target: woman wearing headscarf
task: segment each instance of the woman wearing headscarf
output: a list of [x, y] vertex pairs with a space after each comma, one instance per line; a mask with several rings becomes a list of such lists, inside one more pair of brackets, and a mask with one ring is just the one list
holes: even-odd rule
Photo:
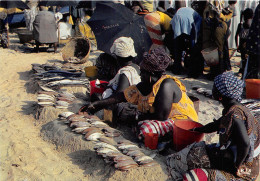
[[132, 118], [132, 124], [138, 124], [139, 131], [138, 134], [139, 139], [142, 139], [145, 133], [156, 133], [160, 136], [163, 136], [171, 131], [175, 119], [190, 119], [194, 121], [198, 121], [198, 117], [192, 102], [187, 95], [185, 86], [176, 78], [170, 75], [165, 74], [166, 69], [172, 59], [166, 54], [165, 50], [159, 47], [153, 50], [149, 53], [144, 53], [143, 59], [140, 64], [141, 74], [141, 83], [129, 87], [122, 92], [110, 97], [110, 98], [95, 102], [89, 105], [85, 111], [92, 112], [93, 113], [111, 104], [123, 102], [129, 102], [138, 106], [138, 110]]
[[[132, 61], [137, 55], [135, 51], [133, 38], [129, 37], [118, 37], [113, 43], [110, 49], [113, 59], [115, 59], [117, 63], [116, 63], [119, 68], [112, 79], [109, 82], [105, 90], [102, 95], [102, 99], [106, 99], [116, 93], [124, 91], [127, 87], [138, 84], [141, 81], [140, 76], [140, 70], [139, 66]], [[125, 122], [127, 122], [129, 118], [129, 114], [136, 111], [136, 107], [131, 104], [127, 103], [119, 103], [108, 107], [109, 110], [113, 111], [113, 119], [115, 123], [119, 119]], [[91, 94], [91, 101], [95, 101], [101, 99], [100, 94]], [[84, 109], [84, 105], [83, 107], [80, 109]]]
[[191, 131], [206, 133], [218, 132], [219, 136], [219, 144], [214, 144], [206, 145], [205, 142], [193, 143], [182, 150], [167, 157], [167, 164], [174, 180], [187, 180], [192, 177], [198, 178], [198, 180], [203, 180], [203, 179], [212, 181], [219, 180], [255, 180], [259, 173], [260, 133], [260, 124], [254, 117], [249, 110], [240, 103], [244, 85], [242, 81], [235, 77], [232, 72], [226, 72], [215, 77], [212, 93], [214, 98], [222, 103], [224, 107], [223, 114], [221, 118], [200, 128], [193, 128]]

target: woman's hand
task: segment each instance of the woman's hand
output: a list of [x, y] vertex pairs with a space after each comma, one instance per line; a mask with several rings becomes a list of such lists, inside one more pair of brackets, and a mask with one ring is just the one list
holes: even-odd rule
[[80, 114], [84, 114], [84, 112], [86, 112], [93, 115], [93, 114], [101, 109], [99, 105], [98, 101], [94, 101], [96, 102], [91, 103], [80, 108], [78, 113]]
[[250, 175], [251, 171], [252, 170], [248, 168], [242, 165], [243, 166], [240, 166], [237, 170], [236, 175], [239, 177], [245, 177]]

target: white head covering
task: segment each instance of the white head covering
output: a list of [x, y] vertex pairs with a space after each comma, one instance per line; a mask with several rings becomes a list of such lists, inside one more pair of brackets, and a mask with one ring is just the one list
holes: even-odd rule
[[114, 42], [111, 48], [110, 47], [110, 51], [111, 53], [121, 57], [130, 57], [128, 56], [136, 57], [137, 55], [134, 48], [134, 42], [132, 38], [130, 37], [119, 37], [121, 38], [117, 38]]

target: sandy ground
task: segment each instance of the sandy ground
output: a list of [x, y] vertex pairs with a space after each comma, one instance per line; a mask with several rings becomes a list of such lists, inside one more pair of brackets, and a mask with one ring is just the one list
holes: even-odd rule
[[[31, 75], [30, 71], [33, 63], [43, 64], [47, 62], [52, 63], [56, 61], [62, 61], [62, 57], [59, 53], [47, 52], [42, 52], [38, 54], [29, 52], [20, 44], [18, 44], [18, 38], [12, 37], [12, 45], [10, 49], [4, 49], [0, 48], [0, 69], [1, 73], [0, 86], [0, 157], [1, 164], [0, 171], [0, 180], [59, 180], [157, 180], [169, 180], [168, 175], [164, 161], [165, 157], [158, 155], [155, 159], [160, 165], [153, 168], [142, 168], [134, 169], [128, 172], [123, 172], [116, 170], [111, 166], [107, 164], [93, 152], [93, 145], [85, 140], [84, 144], [81, 137], [73, 135], [62, 125], [56, 129], [59, 124], [55, 120], [42, 124], [37, 124], [35, 117], [35, 107], [36, 95], [26, 87]], [[193, 79], [178, 77], [183, 81], [190, 93], [200, 98], [200, 108], [199, 117], [202, 124], [208, 123], [214, 118], [220, 117], [222, 109], [219, 103], [196, 93], [191, 87], [195, 86], [199, 86], [211, 89], [212, 85], [212, 81], [208, 81], [204, 79]], [[64, 133], [74, 139], [73, 144], [69, 145], [70, 148], [66, 147], [69, 143], [64, 143], [62, 139]], [[207, 142], [214, 142], [217, 138], [213, 135], [206, 138]], [[239, 57], [232, 59], [233, 65], [237, 64]], [[92, 54], [90, 58], [94, 59], [97, 57]], [[62, 141], [54, 141], [53, 138], [59, 139]], [[236, 66], [234, 70], [238, 71]], [[48, 134], [45, 132], [53, 132]]]

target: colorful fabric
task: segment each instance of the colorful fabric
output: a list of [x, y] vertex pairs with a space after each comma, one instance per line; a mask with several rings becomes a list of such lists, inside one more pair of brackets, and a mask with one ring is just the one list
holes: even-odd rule
[[243, 81], [237, 78], [233, 73], [234, 72], [227, 71], [229, 72], [225, 72], [215, 77], [214, 82], [214, 84], [219, 92], [223, 95], [229, 98], [238, 100], [239, 101], [243, 100], [242, 99], [241, 96], [243, 92], [244, 85]]
[[221, 149], [222, 148], [227, 148], [229, 144], [230, 140], [230, 136], [232, 133], [232, 129], [233, 121], [234, 117], [244, 121], [244, 124], [247, 130], [248, 135], [250, 140], [250, 147], [247, 158], [246, 158], [245, 162], [252, 162], [253, 158], [258, 156], [259, 153], [257, 155], [256, 152], [259, 152], [258, 149], [260, 145], [260, 134], [259, 136], [260, 130], [260, 125], [259, 123], [254, 117], [251, 113], [250, 110], [243, 106], [235, 105], [234, 104], [224, 116], [220, 118], [221, 122], [220, 123], [220, 129], [224, 128], [225, 132], [219, 136], [219, 141]]
[[171, 111], [168, 117], [168, 119], [173, 119], [171, 120], [180, 119], [190, 119], [197, 122], [198, 120], [198, 116], [195, 110], [193, 103], [187, 95], [185, 86], [176, 78], [170, 75], [164, 75], [155, 83], [153, 87], [153, 91], [148, 95], [147, 96], [143, 96], [137, 88], [136, 86], [131, 86], [126, 89], [125, 88], [124, 94], [127, 101], [133, 104], [138, 105], [138, 110], [144, 113], [145, 113], [149, 112], [153, 114], [154, 110], [153, 104], [155, 100], [155, 98], [160, 88], [161, 83], [166, 79], [173, 79], [182, 91], [182, 96], [181, 100], [177, 103], [172, 103]]
[[146, 27], [148, 31], [150, 37], [153, 43], [152, 47], [151, 45], [151, 50], [156, 48], [160, 46], [164, 46], [163, 39], [164, 41], [163, 32], [164, 31], [169, 31], [171, 27], [170, 28], [170, 23], [171, 19], [169, 16], [164, 13], [157, 11], [156, 12], [150, 13], [146, 15], [145, 15], [144, 19]]
[[135, 51], [134, 44], [134, 43], [133, 39], [130, 37], [121, 37], [117, 39], [116, 39], [113, 44], [111, 48], [110, 47], [110, 51], [111, 53], [116, 55], [120, 57], [131, 57], [129, 56], [136, 57], [137, 55]]
[[164, 49], [160, 47], [157, 48], [152, 50], [151, 49], [150, 53], [146, 52], [144, 53], [142, 62], [140, 64], [140, 68], [145, 70], [149, 72], [165, 72], [166, 70], [166, 69], [171, 61], [171, 60], [170, 56], [166, 53]]
[[[175, 181], [183, 180], [183, 175], [189, 170], [191, 170], [197, 168], [210, 168], [210, 161], [206, 151], [205, 142], [200, 142], [198, 143], [194, 143], [189, 145], [180, 151], [176, 153], [174, 153], [166, 157], [166, 164], [168, 168], [170, 174], [172, 178], [172, 180], [177, 180]], [[194, 159], [194, 163], [191, 164], [190, 157]]]
[[164, 136], [167, 133], [173, 130], [174, 120], [169, 119], [169, 120], [164, 121], [152, 120], [147, 120], [138, 122], [138, 126], [140, 131], [139, 136], [141, 139], [141, 135], [145, 135], [145, 133], [156, 133], [160, 136]]
[[207, 170], [198, 168], [198, 169], [189, 170], [188, 172], [184, 174], [183, 179], [183, 181], [208, 181], [208, 174]]
[[112, 93], [116, 90], [117, 90], [119, 79], [120, 75], [123, 74], [127, 77], [130, 86], [138, 84], [141, 81], [140, 76], [137, 71], [133, 66], [126, 66], [120, 69], [119, 70], [113, 79], [109, 81], [109, 82], [108, 86], [112, 88], [110, 88], [105, 90], [102, 95], [103, 99], [107, 98], [112, 95]]

